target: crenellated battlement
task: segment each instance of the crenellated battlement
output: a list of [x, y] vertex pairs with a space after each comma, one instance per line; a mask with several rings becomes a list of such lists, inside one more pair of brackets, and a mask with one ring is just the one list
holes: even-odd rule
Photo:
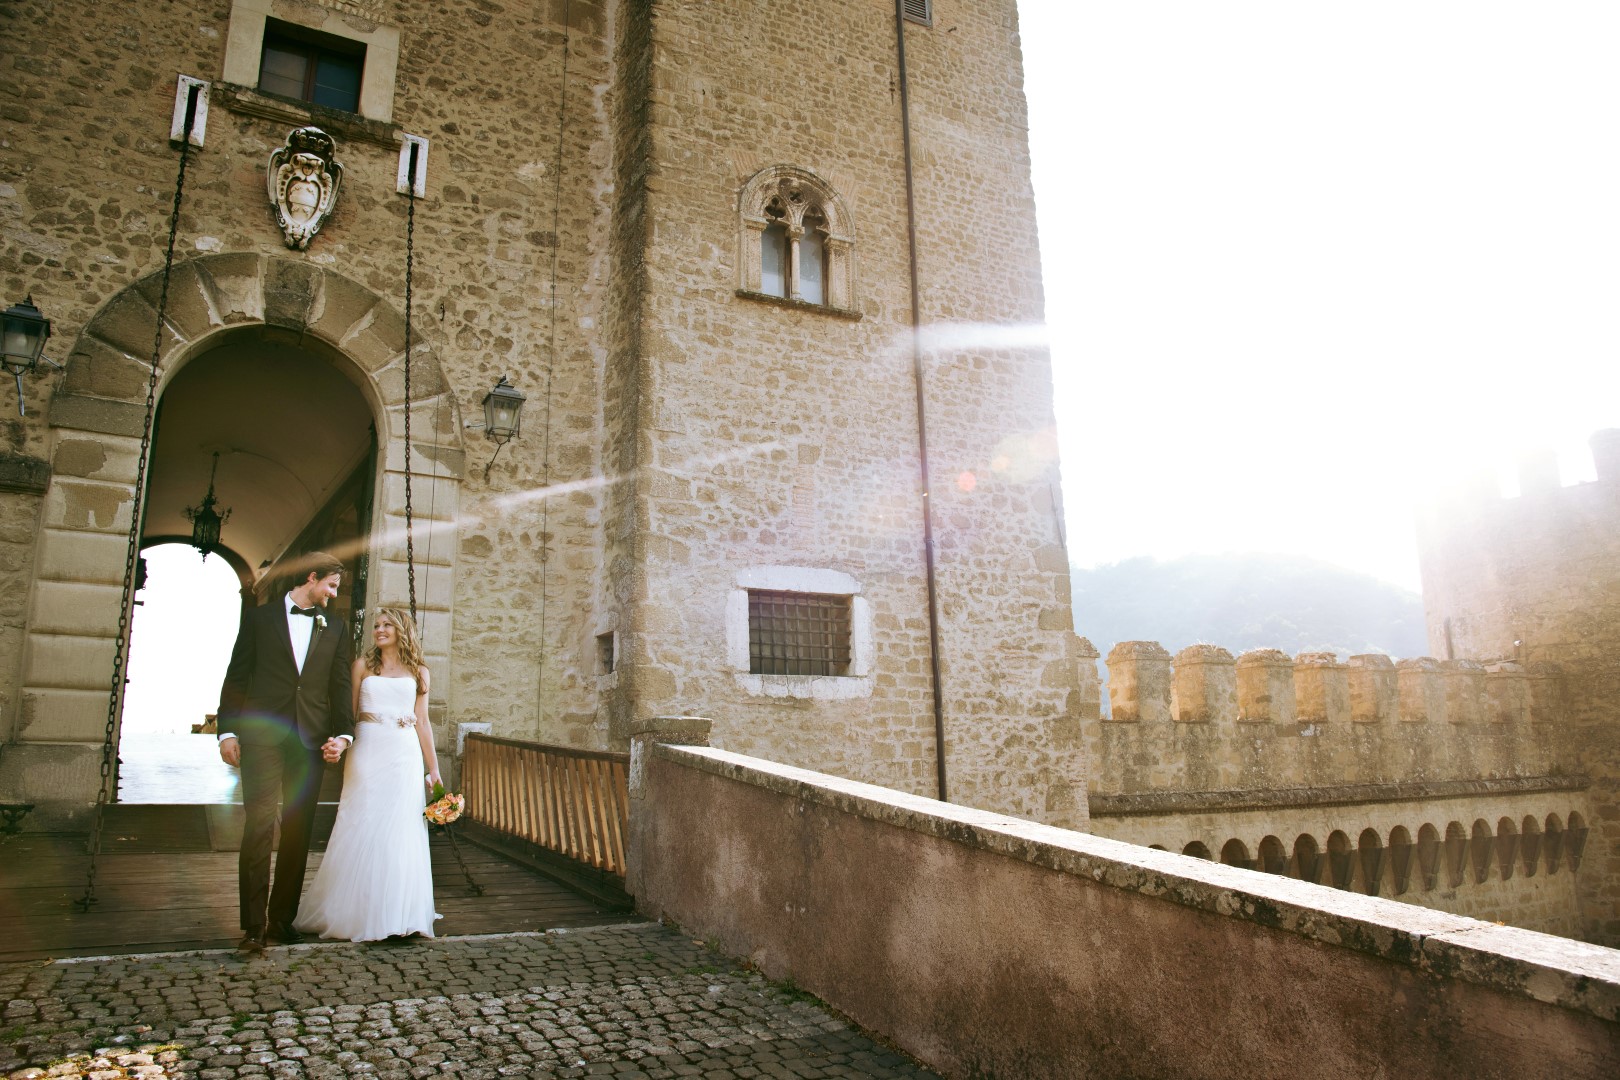
[[[1191, 645], [1173, 656], [1157, 642], [1118, 643], [1107, 656], [1109, 714], [1088, 725], [1092, 796], [1161, 792], [1245, 792], [1346, 788], [1351, 786], [1468, 783], [1560, 776], [1570, 772], [1559, 751], [1563, 680], [1557, 665], [1415, 658], [1396, 661], [1379, 654], [1358, 655], [1341, 662], [1333, 653], [1308, 652], [1292, 657], [1276, 649], [1251, 650], [1238, 656], [1214, 644]], [[1101, 703], [1095, 664], [1081, 663], [1088, 696]], [[1083, 650], [1094, 660], [1097, 651], [1084, 642]]]

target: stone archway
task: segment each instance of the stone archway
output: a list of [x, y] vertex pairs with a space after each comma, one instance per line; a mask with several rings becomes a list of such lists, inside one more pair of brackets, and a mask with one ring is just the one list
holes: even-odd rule
[[[62, 809], [51, 817], [74, 817], [97, 791], [127, 541], [134, 505], [134, 491], [161, 274], [153, 274], [121, 291], [92, 318], [77, 337], [49, 414], [54, 436], [51, 479], [42, 510], [14, 744], [0, 763], [0, 794]], [[160, 392], [186, 363], [231, 335], [247, 332], [271, 342], [319, 349], [340, 364], [371, 405], [378, 438], [377, 504], [372, 523], [370, 601], [407, 596], [404, 532], [404, 475], [410, 468], [417, 526], [418, 605], [435, 681], [435, 724], [442, 724], [451, 644], [455, 543], [422, 543], [428, 531], [456, 521], [464, 462], [459, 408], [433, 348], [412, 333], [412, 446], [404, 442], [405, 321], [392, 304], [361, 284], [299, 258], [238, 253], [202, 256], [174, 266], [162, 339]]]

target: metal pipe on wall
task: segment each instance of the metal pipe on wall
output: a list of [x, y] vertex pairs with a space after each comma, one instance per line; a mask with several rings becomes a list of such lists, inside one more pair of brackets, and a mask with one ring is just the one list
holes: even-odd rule
[[939, 608], [929, 466], [924, 375], [920, 339], [921, 326], [913, 163], [909, 117], [909, 91], [906, 60], [904, 0], [895, 0], [895, 15], [899, 89], [905, 181], [910, 297], [911, 348], [916, 401], [920, 476], [922, 496], [924, 551], [928, 600], [929, 654], [936, 749], [937, 799], [948, 802], [947, 774], [939, 636]]

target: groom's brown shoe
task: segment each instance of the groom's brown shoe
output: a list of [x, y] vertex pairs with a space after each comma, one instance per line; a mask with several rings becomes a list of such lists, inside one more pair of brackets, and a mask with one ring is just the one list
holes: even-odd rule
[[249, 930], [237, 944], [237, 949], [243, 953], [252, 954], [261, 953], [265, 947], [265, 937], [263, 933], [256, 933]]

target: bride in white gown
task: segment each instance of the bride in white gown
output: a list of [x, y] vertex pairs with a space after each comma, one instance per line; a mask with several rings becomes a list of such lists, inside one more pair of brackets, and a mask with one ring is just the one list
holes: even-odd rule
[[334, 828], [316, 875], [302, 899], [294, 928], [323, 938], [368, 941], [418, 934], [432, 938], [435, 913], [427, 826], [423, 817], [427, 789], [440, 780], [427, 708], [429, 680], [412, 618], [406, 612], [383, 606], [376, 614], [372, 646], [353, 664], [355, 743], [346, 756], [343, 788]]

